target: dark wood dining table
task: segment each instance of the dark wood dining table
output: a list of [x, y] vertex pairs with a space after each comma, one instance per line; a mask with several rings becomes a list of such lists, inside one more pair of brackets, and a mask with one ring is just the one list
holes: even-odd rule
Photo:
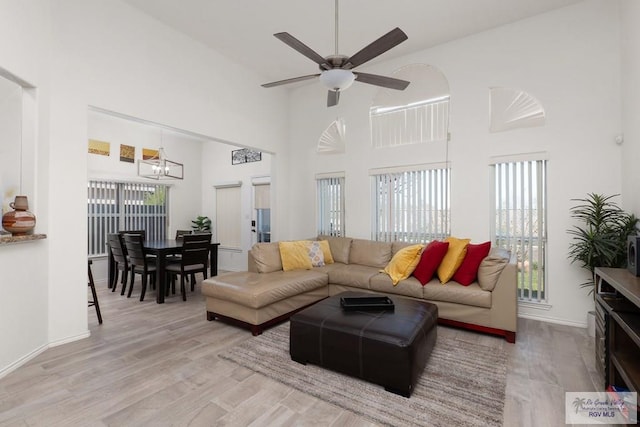
[[[160, 304], [164, 303], [167, 283], [166, 284], [165, 269], [168, 255], [180, 254], [182, 249], [182, 240], [166, 239], [165, 240], [145, 241], [144, 246], [145, 252], [156, 256], [156, 282], [157, 286], [156, 297], [156, 302]], [[210, 277], [216, 276], [218, 272], [218, 246], [221, 244], [212, 242], [210, 246], [209, 256], [210, 260]], [[110, 250], [109, 253], [109, 283], [112, 283], [111, 277], [115, 272], [114, 261]]]

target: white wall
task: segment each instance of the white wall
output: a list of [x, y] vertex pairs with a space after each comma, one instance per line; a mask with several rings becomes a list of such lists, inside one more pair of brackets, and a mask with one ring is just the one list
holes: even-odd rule
[[4, 77], [0, 77], [0, 212], [5, 213], [11, 210], [9, 203], [13, 201], [16, 195], [22, 194], [20, 187], [21, 162], [22, 104], [22, 86]]
[[[37, 87], [37, 91], [30, 91], [27, 97], [29, 116], [25, 124], [27, 128], [23, 135], [23, 150], [31, 155], [22, 172], [23, 180], [29, 183], [29, 195], [30, 208], [37, 216], [36, 233], [46, 233], [48, 228], [47, 210], [48, 206], [47, 180], [48, 176], [48, 113], [47, 102], [49, 87], [48, 82], [49, 12], [48, 1], [17, 2], [9, 0], [2, 0], [0, 7], [0, 67], [30, 84]], [[48, 259], [50, 240], [41, 240], [36, 242], [0, 246], [0, 291], [4, 295], [0, 300], [0, 342], [0, 377], [45, 348], [48, 343]]]
[[[520, 308], [521, 315], [578, 325], [586, 325], [586, 312], [593, 307], [593, 299], [577, 285], [585, 280], [585, 273], [567, 260], [569, 238], [571, 198], [584, 197], [588, 192], [617, 193], [621, 190], [620, 147], [614, 143], [614, 137], [620, 130], [620, 81], [618, 17], [616, 3], [592, 0], [449, 43], [418, 53], [371, 67], [365, 71], [388, 74], [406, 64], [423, 63], [437, 66], [448, 79], [451, 90], [451, 140], [447, 156], [452, 164], [452, 234], [478, 242], [490, 239], [489, 197], [490, 175], [489, 160], [491, 156], [542, 151], [548, 152], [548, 277], [550, 310]], [[347, 236], [370, 238], [370, 188], [368, 170], [377, 167], [445, 161], [447, 155], [443, 144], [429, 144], [373, 150], [370, 143], [368, 109], [377, 88], [357, 82], [342, 95], [338, 108], [328, 109], [324, 106], [326, 94], [319, 83], [295, 90], [291, 103], [291, 156], [297, 160], [292, 162], [288, 178], [291, 193], [298, 194], [287, 237], [313, 236], [315, 211], [314, 173], [346, 170], [346, 226]], [[489, 89], [492, 85], [523, 89], [536, 97], [546, 109], [546, 126], [489, 134]], [[345, 117], [347, 130], [347, 146], [345, 155], [317, 155], [314, 150], [320, 133], [337, 116]]]
[[620, 9], [622, 40], [622, 129], [624, 137], [622, 148], [622, 185], [623, 205], [625, 209], [640, 217], [640, 163], [640, 123], [638, 119], [640, 112], [640, 2], [629, 0], [622, 0]]

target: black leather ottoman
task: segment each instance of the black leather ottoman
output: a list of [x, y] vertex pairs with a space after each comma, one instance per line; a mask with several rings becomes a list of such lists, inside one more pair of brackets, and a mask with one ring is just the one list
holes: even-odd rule
[[290, 318], [290, 355], [293, 360], [303, 364], [310, 363], [353, 376], [384, 386], [386, 390], [409, 397], [430, 355], [437, 337], [436, 326], [438, 314], [437, 306], [433, 304], [396, 296], [388, 296], [395, 304], [395, 311], [344, 311], [340, 305], [340, 297], [374, 296], [366, 293], [347, 292], [323, 300], [297, 313]]

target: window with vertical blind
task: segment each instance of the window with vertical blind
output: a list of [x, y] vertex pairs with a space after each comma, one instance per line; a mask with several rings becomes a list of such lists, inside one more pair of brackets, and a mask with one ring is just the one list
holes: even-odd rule
[[435, 164], [433, 165], [421, 165], [408, 168], [396, 168], [372, 170], [370, 174], [372, 178], [372, 192], [374, 205], [372, 211], [372, 240], [386, 241], [423, 242], [447, 237], [450, 233], [450, 168], [445, 164]]
[[215, 185], [216, 199], [216, 217], [215, 224], [217, 241], [219, 242], [221, 247], [237, 249], [241, 248], [241, 183]]
[[344, 188], [345, 180], [344, 173], [338, 173], [334, 174], [322, 174], [316, 175], [317, 197], [317, 232], [319, 235], [340, 236], [345, 236], [345, 207]]
[[543, 152], [534, 154], [510, 157], [494, 158], [492, 163], [494, 194], [493, 213], [494, 242], [495, 246], [507, 249], [517, 256], [518, 298], [522, 301], [542, 303], [547, 301], [548, 291], [545, 276], [546, 250], [545, 249], [547, 240], [546, 227], [547, 198], [546, 189], [546, 156]]
[[88, 199], [87, 203], [88, 215], [88, 256], [101, 256], [107, 253], [106, 246], [107, 234], [116, 233], [120, 230], [146, 230], [146, 236], [148, 240], [166, 239], [168, 220], [168, 203], [169, 187], [165, 185], [101, 180], [89, 180], [88, 185]]

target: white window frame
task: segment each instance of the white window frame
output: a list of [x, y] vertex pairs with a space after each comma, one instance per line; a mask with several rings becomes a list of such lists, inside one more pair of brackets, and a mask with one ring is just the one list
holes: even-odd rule
[[547, 258], [546, 254], [547, 236], [547, 220], [546, 215], [548, 210], [547, 189], [547, 171], [548, 157], [546, 153], [532, 153], [519, 155], [495, 157], [491, 159], [492, 175], [492, 192], [491, 215], [491, 233], [495, 247], [507, 249], [517, 256], [518, 301], [546, 305], [549, 297], [548, 281], [546, 275]]
[[[92, 179], [87, 182], [88, 194], [87, 204], [88, 212], [88, 256], [93, 257], [103, 256], [107, 254], [106, 243], [108, 234], [116, 233], [121, 230], [145, 230], [147, 240], [159, 240], [166, 239], [169, 220], [169, 185], [150, 183], [131, 182], [99, 179]], [[146, 203], [159, 191], [164, 191], [162, 205]]]
[[337, 172], [335, 173], [325, 173], [316, 175], [316, 181], [317, 205], [316, 212], [317, 234], [321, 235], [338, 236], [345, 237], [345, 172]]
[[373, 207], [372, 208], [372, 240], [381, 241], [399, 241], [418, 243], [445, 238], [450, 235], [450, 177], [451, 169], [449, 163], [433, 163], [406, 167], [374, 169], [369, 171], [371, 178]]

